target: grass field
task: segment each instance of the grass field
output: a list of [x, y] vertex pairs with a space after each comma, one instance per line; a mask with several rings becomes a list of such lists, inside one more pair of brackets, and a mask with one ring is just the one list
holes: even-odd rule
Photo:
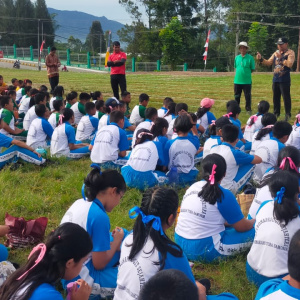
[[[90, 159], [86, 158], [78, 161], [69, 161], [62, 159], [54, 160], [52, 164], [45, 167], [40, 167], [32, 165], [25, 165], [15, 171], [11, 171], [9, 166], [0, 171], [1, 193], [0, 218], [4, 223], [5, 213], [7, 212], [15, 216], [22, 216], [26, 218], [35, 218], [41, 216], [49, 217], [48, 233], [57, 226], [68, 207], [77, 199], [81, 197], [81, 187], [84, 178], [89, 171]], [[128, 89], [132, 95], [132, 107], [137, 103], [138, 95], [143, 92], [150, 95], [150, 106], [160, 107], [164, 97], [168, 96], [173, 98], [176, 102], [188, 102], [190, 111], [196, 111], [200, 100], [205, 97], [215, 98], [216, 102], [212, 112], [218, 117], [225, 113], [225, 102], [233, 98], [233, 75], [218, 75], [202, 77], [195, 74], [190, 75], [176, 73], [174, 74], [147, 73], [143, 74], [127, 74]], [[246, 253], [225, 262], [210, 265], [196, 264], [194, 268], [196, 278], [208, 277], [212, 282], [212, 288], [213, 294], [227, 291], [235, 294], [239, 299], [244, 300], [254, 299], [257, 289], [248, 283], [245, 272]], [[66, 93], [72, 90], [89, 92], [99, 90], [103, 92], [105, 98], [111, 96], [109, 74], [99, 74], [73, 73], [69, 72], [61, 74], [60, 84], [64, 86]], [[141, 198], [141, 193], [134, 189], [128, 189], [120, 205], [110, 215], [111, 227], [120, 226], [130, 229], [133, 223], [128, 217], [127, 213], [129, 209], [135, 205], [139, 205]], [[253, 111], [259, 101], [263, 99], [272, 102], [272, 93], [271, 89], [272, 73], [253, 74]], [[33, 82], [34, 88], [44, 84], [49, 86], [45, 72], [38, 73], [37, 71], [0, 69], [0, 74], [4, 75], [4, 81], [9, 82], [11, 78], [15, 77], [19, 79], [30, 78]], [[292, 104], [293, 110], [292, 115], [296, 114], [300, 108], [300, 74], [292, 74]], [[26, 259], [29, 250], [12, 250], [10, 256], [10, 260], [16, 262], [23, 263]], [[242, 111], [240, 118], [244, 124], [248, 117], [243, 109], [245, 99], [242, 99]], [[179, 190], [180, 198], [184, 195], [184, 190]], [[173, 237], [173, 229], [168, 233]]]

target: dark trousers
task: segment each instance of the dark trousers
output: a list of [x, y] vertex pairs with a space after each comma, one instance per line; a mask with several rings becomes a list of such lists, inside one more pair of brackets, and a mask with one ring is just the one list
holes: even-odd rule
[[245, 106], [246, 111], [251, 111], [251, 84], [234, 84], [234, 93], [235, 99], [238, 103], [240, 106], [240, 100], [242, 92], [243, 90], [244, 94], [246, 103]]
[[111, 75], [111, 85], [113, 92], [115, 98], [120, 99], [119, 92], [119, 85], [122, 93], [126, 91], [126, 78], [124, 74], [114, 74], [116, 75]]
[[55, 88], [59, 83], [59, 76], [53, 76], [55, 77], [51, 77], [50, 76], [49, 81], [51, 87], [51, 91], [53, 92]]
[[281, 103], [281, 95], [282, 95], [284, 103], [285, 110], [285, 114], [289, 116], [291, 116], [291, 103], [290, 86], [290, 82], [283, 82], [281, 83], [277, 82], [273, 82], [273, 87], [272, 85], [273, 93], [273, 97], [274, 113], [277, 117], [278, 116], [280, 115]]

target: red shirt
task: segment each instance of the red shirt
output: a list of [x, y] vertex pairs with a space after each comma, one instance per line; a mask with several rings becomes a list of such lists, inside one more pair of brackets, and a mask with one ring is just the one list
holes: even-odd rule
[[[127, 60], [127, 57], [126, 53], [122, 52], [118, 52], [120, 53], [113, 53], [109, 56], [108, 61], [115, 61], [123, 59]], [[111, 75], [120, 74], [125, 74], [125, 62], [124, 65], [120, 66], [115, 66], [111, 67]]]

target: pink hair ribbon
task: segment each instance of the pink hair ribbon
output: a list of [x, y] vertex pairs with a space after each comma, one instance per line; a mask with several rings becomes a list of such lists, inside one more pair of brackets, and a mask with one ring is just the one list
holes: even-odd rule
[[40, 243], [42, 244], [39, 244], [35, 247], [33, 249], [29, 255], [28, 258], [29, 260], [30, 258], [35, 252], [40, 250], [39, 256], [38, 257], [35, 261], [35, 264], [22, 275], [18, 278], [17, 279], [17, 280], [21, 280], [24, 276], [38, 264], [40, 263], [40, 262], [44, 257], [47, 249], [45, 244], [44, 243]]
[[230, 112], [222, 116], [225, 117], [230, 118], [230, 117], [232, 114], [232, 112]]
[[289, 165], [291, 169], [294, 169], [298, 174], [299, 172], [299, 170], [298, 169], [291, 158], [289, 157], [284, 157], [281, 163], [279, 168], [282, 170], [284, 169], [286, 161], [287, 160], [289, 161]]
[[214, 176], [216, 173], [215, 168], [216, 170], [217, 166], [216, 164], [213, 164], [211, 175], [209, 177], [210, 185], [216, 184], [215, 183], [215, 176]]
[[257, 121], [258, 117], [257, 115], [254, 115], [250, 117], [251, 121], [252, 119], [254, 123]]
[[274, 127], [274, 125], [267, 125], [267, 126], [262, 129], [270, 129]]
[[211, 125], [216, 125], [216, 121], [214, 120], [212, 120], [211, 123]]
[[61, 125], [63, 123], [64, 115], [62, 114], [59, 115], [59, 120], [58, 124]]
[[153, 136], [153, 134], [149, 132], [141, 132], [138, 136], [138, 138], [142, 138], [143, 135], [146, 135]]

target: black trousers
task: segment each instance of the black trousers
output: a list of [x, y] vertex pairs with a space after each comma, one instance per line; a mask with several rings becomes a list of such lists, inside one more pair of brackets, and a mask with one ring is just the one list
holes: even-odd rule
[[243, 90], [244, 94], [246, 103], [245, 106], [246, 111], [251, 111], [251, 89], [252, 85], [250, 84], [234, 84], [234, 93], [235, 99], [238, 103], [240, 106], [240, 100], [242, 92]]
[[120, 99], [119, 92], [119, 85], [122, 93], [126, 91], [126, 78], [124, 74], [113, 74], [115, 75], [111, 75], [111, 85], [113, 92], [115, 98]]
[[281, 103], [281, 95], [282, 95], [284, 103], [285, 110], [285, 114], [289, 116], [291, 116], [291, 103], [290, 86], [290, 82], [285, 82], [281, 83], [277, 82], [273, 82], [273, 87], [272, 85], [273, 93], [273, 97], [274, 113], [277, 117], [278, 116], [280, 115]]
[[53, 92], [55, 87], [59, 84], [59, 76], [57, 76], [49, 78], [49, 82], [51, 87], [51, 91]]

